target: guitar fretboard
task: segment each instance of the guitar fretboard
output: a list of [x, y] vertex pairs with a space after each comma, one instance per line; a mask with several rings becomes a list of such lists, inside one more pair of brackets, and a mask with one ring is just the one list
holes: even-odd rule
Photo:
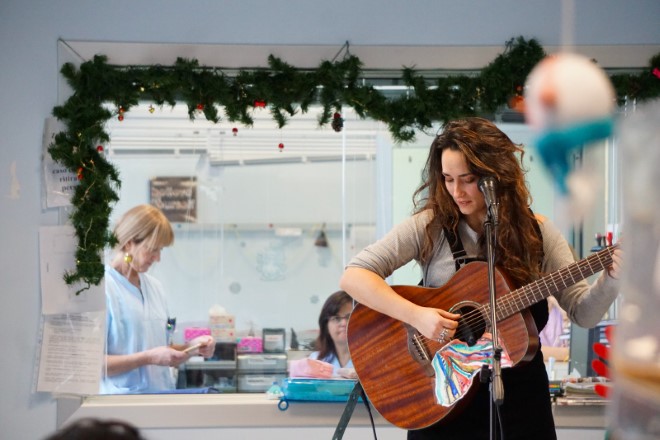
[[[525, 286], [510, 292], [497, 299], [497, 321], [502, 320], [528, 307], [541, 301], [550, 295], [569, 287], [590, 276], [601, 271], [612, 264], [612, 254], [618, 245], [613, 245], [596, 252], [581, 260], [543, 277]], [[487, 313], [490, 313], [490, 307], [487, 303], [484, 307]]]

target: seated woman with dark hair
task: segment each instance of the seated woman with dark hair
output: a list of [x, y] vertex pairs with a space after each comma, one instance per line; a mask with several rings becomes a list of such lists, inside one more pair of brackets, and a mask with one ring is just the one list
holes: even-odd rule
[[321, 310], [319, 318], [319, 326], [320, 332], [315, 344], [316, 351], [310, 354], [310, 358], [320, 360], [332, 364], [334, 368], [334, 375], [340, 375], [339, 369], [353, 369], [353, 364], [350, 357], [347, 335], [347, 326], [349, 318], [353, 308], [353, 299], [344, 291], [337, 291], [329, 296], [326, 300]]

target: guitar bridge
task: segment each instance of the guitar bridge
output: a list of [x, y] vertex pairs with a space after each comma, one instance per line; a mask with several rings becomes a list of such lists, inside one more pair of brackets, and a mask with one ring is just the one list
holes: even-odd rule
[[407, 332], [407, 342], [408, 350], [413, 359], [423, 368], [427, 376], [432, 377], [435, 375], [435, 371], [432, 365], [432, 359], [426, 346], [423, 341], [424, 337], [414, 328], [408, 324], [404, 324]]

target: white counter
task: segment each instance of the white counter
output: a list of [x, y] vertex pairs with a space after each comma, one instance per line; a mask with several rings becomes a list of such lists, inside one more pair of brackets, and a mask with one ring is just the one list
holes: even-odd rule
[[[287, 410], [283, 411], [278, 408], [278, 400], [268, 400], [265, 394], [257, 394], [165, 395], [129, 395], [58, 398], [58, 426], [83, 417], [115, 418], [127, 421], [140, 428], [147, 439], [172, 440], [196, 438], [220, 438], [243, 439], [266, 438], [270, 440], [289, 440], [297, 438], [331, 439], [346, 404], [342, 402], [290, 402]], [[559, 439], [602, 439], [604, 435], [605, 419], [605, 406], [583, 405], [570, 406], [555, 405], [554, 409]], [[368, 414], [364, 404], [359, 402], [344, 435], [345, 440], [374, 438]], [[378, 414], [373, 412], [378, 440], [406, 439], [406, 432], [391, 425]]]

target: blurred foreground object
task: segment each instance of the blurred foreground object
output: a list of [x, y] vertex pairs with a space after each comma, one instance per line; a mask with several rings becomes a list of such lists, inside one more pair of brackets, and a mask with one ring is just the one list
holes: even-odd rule
[[613, 374], [614, 384], [611, 394], [612, 404], [610, 408], [613, 439], [647, 440], [660, 438], [660, 320], [658, 316], [660, 309], [660, 192], [657, 187], [660, 182], [660, 101], [655, 101], [640, 107], [630, 116], [621, 121], [619, 143], [623, 165], [623, 199], [625, 207], [622, 244], [626, 257], [622, 281], [622, 303], [618, 324], [610, 350], [610, 368]]
[[611, 81], [602, 69], [589, 59], [583, 56], [571, 53], [560, 53], [545, 58], [531, 71], [526, 81], [524, 107], [526, 121], [536, 133], [535, 146], [545, 166], [549, 169], [560, 191], [564, 194], [580, 191], [579, 183], [569, 185], [567, 178], [570, 172], [570, 155], [573, 151], [593, 142], [608, 138], [613, 132], [613, 114], [615, 106], [615, 93]]
[[[593, 350], [597, 357], [592, 362], [592, 367], [598, 376], [610, 378], [611, 374], [609, 366], [610, 362], [610, 351], [609, 346], [599, 342], [593, 344]], [[595, 392], [602, 397], [609, 398], [611, 389], [609, 385], [605, 384], [596, 384], [594, 388]], [[609, 344], [613, 339], [613, 326], [609, 326], [605, 328], [606, 337]]]
[[104, 420], [93, 418], [84, 418], [67, 425], [51, 435], [45, 440], [141, 440], [145, 440], [136, 427], [126, 422], [119, 420]]

